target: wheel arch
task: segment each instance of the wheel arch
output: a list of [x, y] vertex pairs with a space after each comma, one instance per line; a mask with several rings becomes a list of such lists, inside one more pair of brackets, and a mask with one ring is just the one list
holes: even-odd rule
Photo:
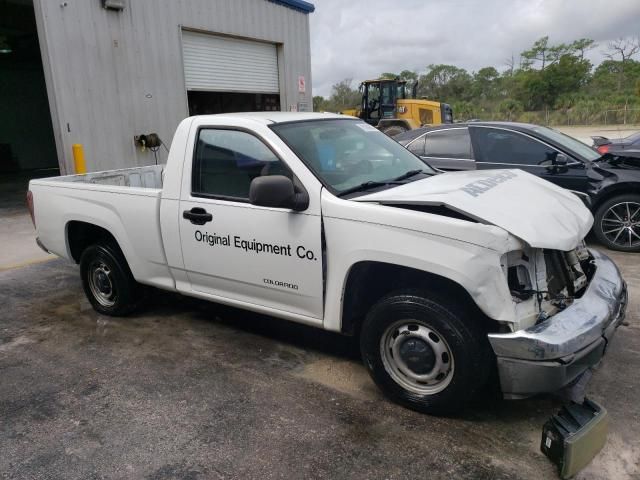
[[636, 182], [628, 181], [629, 182], [616, 183], [611, 185], [602, 191], [597, 197], [592, 207], [592, 210], [594, 214], [604, 203], [614, 197], [629, 194], [640, 194], [640, 182]]
[[360, 261], [351, 266], [344, 284], [342, 302], [340, 331], [344, 334], [351, 335], [357, 335], [361, 325], [368, 311], [379, 299], [393, 291], [410, 288], [417, 288], [434, 294], [441, 298], [450, 299], [469, 311], [490, 330], [497, 329], [498, 323], [486, 316], [477, 305], [469, 293], [463, 286], [451, 279], [440, 275], [406, 266], [376, 261]]
[[77, 264], [79, 263], [82, 253], [87, 247], [100, 241], [109, 242], [119, 249], [120, 253], [127, 259], [119, 243], [113, 234], [103, 227], [95, 224], [83, 221], [71, 220], [65, 225], [65, 235], [69, 257]]

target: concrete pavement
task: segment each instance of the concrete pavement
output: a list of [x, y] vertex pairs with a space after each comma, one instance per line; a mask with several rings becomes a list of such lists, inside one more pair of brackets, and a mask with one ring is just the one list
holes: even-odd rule
[[[89, 478], [391, 478], [521, 478], [526, 479], [555, 478], [554, 466], [538, 451], [542, 424], [561, 404], [550, 396], [507, 402], [488, 395], [456, 418], [438, 418], [412, 412], [385, 400], [368, 378], [351, 339], [294, 324], [158, 291], [145, 309], [130, 318], [112, 319], [95, 314], [82, 294], [76, 266], [58, 260], [0, 272], [0, 296], [4, 302], [0, 320], [0, 478], [84, 479]], [[640, 477], [640, 402], [640, 314], [639, 310], [640, 268], [634, 255], [614, 254], [629, 284], [631, 299], [627, 325], [621, 327], [604, 362], [591, 381], [587, 394], [607, 407], [612, 418], [607, 446], [578, 479], [631, 479]]]
[[[53, 259], [54, 257], [41, 250], [36, 244], [35, 240], [36, 236], [34, 227], [26, 209], [26, 194], [29, 176], [25, 175], [0, 175], [0, 271]], [[41, 171], [37, 174], [42, 176], [59, 174], [56, 169], [52, 171]]]

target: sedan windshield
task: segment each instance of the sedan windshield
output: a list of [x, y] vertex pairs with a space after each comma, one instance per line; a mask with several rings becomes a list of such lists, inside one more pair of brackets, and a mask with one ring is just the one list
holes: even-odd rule
[[595, 161], [601, 158], [601, 154], [594, 150], [586, 144], [576, 139], [551, 128], [540, 126], [536, 126], [532, 129], [537, 133], [560, 145], [561, 146], [566, 148], [566, 150], [575, 152], [583, 158], [589, 161]]
[[436, 173], [429, 165], [375, 128], [361, 121], [349, 119], [332, 119], [326, 120], [292, 122], [272, 125], [271, 127], [333, 193], [340, 195], [379, 187], [390, 186], [415, 180]]

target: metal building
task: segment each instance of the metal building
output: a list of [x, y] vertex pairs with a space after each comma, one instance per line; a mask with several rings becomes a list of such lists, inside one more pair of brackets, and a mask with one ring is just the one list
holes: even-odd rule
[[156, 132], [168, 147], [178, 122], [191, 114], [263, 110], [312, 110], [309, 23], [308, 15], [315, 9], [311, 3], [296, 0], [0, 0], [0, 89], [7, 84], [1, 100], [11, 107], [0, 110], [0, 127], [14, 125], [13, 139], [0, 132], [0, 171], [3, 170], [2, 150], [14, 167], [25, 169], [52, 166], [56, 159], [62, 173], [73, 173], [72, 144], [83, 144], [88, 171], [149, 164], [166, 160], [166, 150], [142, 148], [136, 137]]

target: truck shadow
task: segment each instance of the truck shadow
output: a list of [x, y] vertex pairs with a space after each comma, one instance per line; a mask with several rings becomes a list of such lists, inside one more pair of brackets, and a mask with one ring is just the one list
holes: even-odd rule
[[[191, 321], [228, 329], [237, 334], [247, 334], [243, 343], [259, 343], [263, 349], [283, 347], [303, 353], [291, 367], [294, 375], [365, 401], [386, 401], [371, 379], [362, 363], [357, 338], [343, 335], [296, 323], [215, 303], [165, 292], [154, 291], [150, 294], [148, 312], [155, 317], [169, 317], [175, 315], [187, 315]], [[564, 403], [561, 397], [554, 395], [542, 395], [520, 400], [504, 400], [499, 389], [498, 375], [494, 371], [486, 388], [462, 411], [446, 417], [476, 423], [495, 423], [506, 424], [519, 420], [533, 420], [540, 425]]]

